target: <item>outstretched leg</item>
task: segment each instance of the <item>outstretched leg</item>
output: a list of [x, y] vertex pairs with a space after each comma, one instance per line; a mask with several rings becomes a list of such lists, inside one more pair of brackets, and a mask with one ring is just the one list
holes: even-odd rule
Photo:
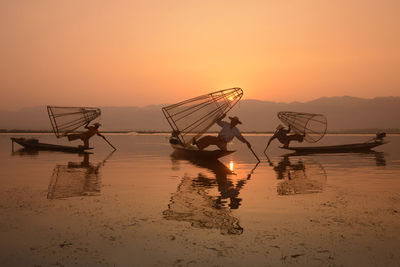
[[76, 140], [81, 138], [81, 134], [75, 133], [71, 134], [66, 135], [68, 139], [68, 141], [71, 141]]
[[225, 151], [227, 150], [227, 146], [225, 142], [224, 142], [219, 138], [215, 136], [205, 136], [203, 137], [195, 142], [195, 143], [200, 151], [211, 145], [215, 145], [219, 147], [220, 149]]
[[85, 138], [82, 140], [84, 144], [84, 148], [89, 148], [89, 139], [87, 138]]
[[304, 135], [296, 134], [291, 135], [287, 136], [287, 137], [284, 144], [284, 148], [288, 148], [289, 145], [291, 141], [297, 141], [301, 143], [304, 139]]

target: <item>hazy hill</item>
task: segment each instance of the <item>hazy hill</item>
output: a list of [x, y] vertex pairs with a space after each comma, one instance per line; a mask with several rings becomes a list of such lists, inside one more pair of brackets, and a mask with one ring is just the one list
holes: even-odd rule
[[[281, 103], [253, 100], [243, 100], [229, 113], [232, 115], [237, 115], [243, 122], [240, 128], [247, 131], [273, 131], [279, 122], [276, 116], [276, 112], [285, 110], [290, 111], [299, 111], [325, 114], [328, 119], [328, 131], [341, 131], [355, 129], [381, 128], [385, 129], [392, 128], [400, 128], [400, 97], [382, 97], [371, 99], [365, 99], [345, 96], [343, 97], [323, 97], [312, 101], [306, 102]], [[103, 125], [103, 129], [110, 130], [169, 130], [169, 126], [164, 117], [161, 111], [161, 105], [154, 105], [143, 107], [102, 107], [102, 114], [101, 121]], [[15, 112], [5, 111], [0, 111], [0, 129], [17, 129], [50, 130], [50, 124], [45, 107], [28, 107]]]

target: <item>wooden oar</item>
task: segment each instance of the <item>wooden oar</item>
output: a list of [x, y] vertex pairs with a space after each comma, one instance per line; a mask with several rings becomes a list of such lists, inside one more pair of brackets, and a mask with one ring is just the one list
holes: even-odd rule
[[101, 135], [102, 138], [115, 150], [118, 150], [104, 137], [106, 136]]

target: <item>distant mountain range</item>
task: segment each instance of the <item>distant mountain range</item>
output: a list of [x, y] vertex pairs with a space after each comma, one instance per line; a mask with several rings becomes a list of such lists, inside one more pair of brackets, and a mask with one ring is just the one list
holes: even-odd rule
[[[342, 97], [324, 97], [308, 102], [281, 103], [256, 100], [243, 100], [229, 113], [240, 118], [243, 123], [240, 127], [243, 131], [256, 131], [260, 132], [273, 131], [280, 122], [275, 114], [280, 111], [295, 111], [325, 114], [328, 120], [328, 132], [346, 132], [360, 129], [372, 131], [379, 129], [400, 131], [400, 97], [380, 97], [372, 99], [365, 99], [346, 96]], [[162, 131], [171, 130], [161, 111], [161, 107], [166, 105], [152, 105], [144, 107], [101, 107], [102, 111], [101, 121], [103, 130]], [[46, 108], [42, 107], [29, 107], [16, 111], [0, 111], [0, 129], [51, 130]], [[217, 130], [216, 127], [210, 130]]]

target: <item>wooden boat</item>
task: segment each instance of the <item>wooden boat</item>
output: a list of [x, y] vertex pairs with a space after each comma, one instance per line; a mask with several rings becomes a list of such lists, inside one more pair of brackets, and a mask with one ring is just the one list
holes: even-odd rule
[[346, 153], [357, 152], [368, 151], [375, 147], [388, 143], [388, 141], [378, 140], [367, 142], [361, 143], [345, 144], [341, 145], [321, 146], [296, 147], [279, 147], [281, 148], [291, 150], [296, 152], [297, 153], [311, 154], [314, 153]]
[[187, 148], [183, 146], [175, 144], [171, 144], [171, 145], [175, 151], [175, 155], [186, 158], [190, 159], [191, 158], [195, 159], [208, 160], [215, 160], [221, 157], [223, 157], [235, 152], [236, 151], [230, 151], [216, 150], [210, 151], [212, 150], [203, 150], [201, 151], [194, 147]]
[[12, 137], [11, 140], [16, 143], [22, 146], [26, 149], [35, 150], [59, 151], [73, 153], [84, 153], [88, 150], [92, 149], [94, 148], [86, 148], [79, 146], [69, 146], [50, 144], [45, 143], [41, 143], [36, 139], [16, 138]]
[[209, 150], [204, 150], [200, 151], [196, 146], [193, 146], [195, 140], [199, 140], [201, 136], [205, 133], [230, 110], [236, 105], [243, 95], [243, 90], [240, 88], [229, 88], [196, 97], [173, 104], [162, 108], [162, 112], [173, 130], [169, 142], [175, 151], [185, 157], [206, 160], [214, 160], [232, 153], [235, 151]]

